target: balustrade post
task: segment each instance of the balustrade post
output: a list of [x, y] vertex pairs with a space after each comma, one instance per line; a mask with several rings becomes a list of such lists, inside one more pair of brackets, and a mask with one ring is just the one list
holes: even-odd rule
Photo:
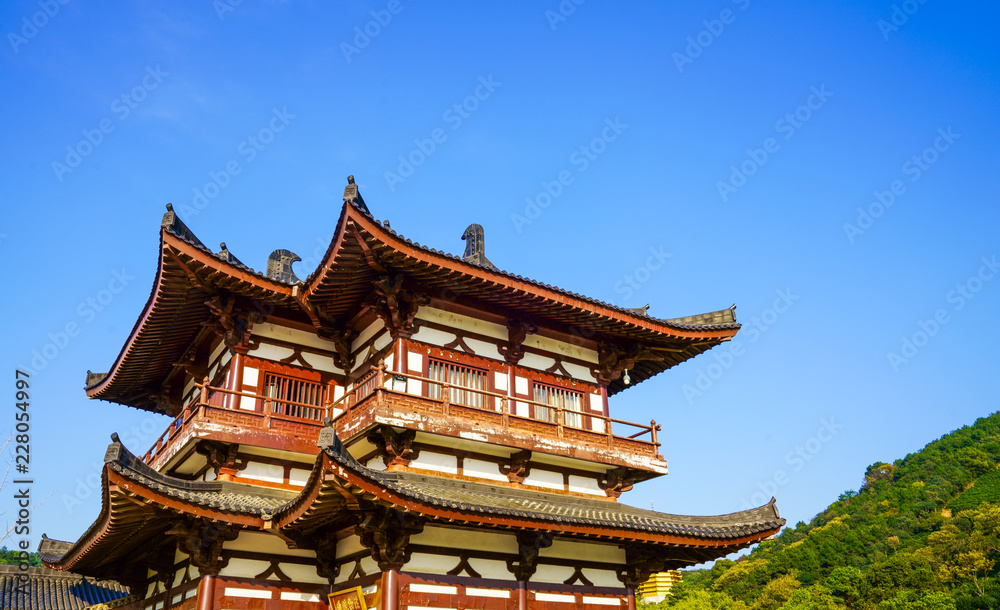
[[655, 420], [651, 420], [651, 427], [650, 425], [652, 443], [655, 449], [658, 445], [658, 437], [657, 433], [660, 429]]
[[450, 415], [450, 390], [451, 386], [445, 383], [446, 384], [442, 384], [442, 391], [443, 411], [444, 415]]
[[501, 407], [502, 421], [502, 425], [505, 429], [509, 427], [509, 402], [507, 397], [503, 396], [500, 400]]
[[607, 442], [609, 449], [613, 449], [614, 445], [614, 437], [612, 429], [612, 421], [609, 419], [604, 420], [604, 425], [606, 426]]
[[200, 402], [207, 405], [209, 400], [209, 390], [210, 380], [207, 374], [203, 379], [202, 384], [200, 387]]
[[556, 420], [558, 436], [560, 438], [564, 438], [564, 415], [562, 407], [555, 407], [556, 411]]
[[[376, 383], [376, 402], [380, 404], [382, 403], [385, 378], [385, 362], [379, 359], [377, 366]], [[357, 393], [354, 397], [357, 403]]]

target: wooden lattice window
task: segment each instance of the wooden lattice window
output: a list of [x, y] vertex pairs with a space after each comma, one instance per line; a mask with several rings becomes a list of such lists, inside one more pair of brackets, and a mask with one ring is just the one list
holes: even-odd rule
[[[484, 406], [487, 398], [480, 392], [463, 390], [459, 388], [487, 391], [487, 371], [441, 360], [429, 359], [427, 379], [447, 383], [452, 386], [449, 398], [450, 403], [480, 408]], [[428, 397], [440, 400], [442, 396], [442, 386], [438, 384], [428, 383]]]
[[[263, 389], [263, 395], [275, 400], [271, 401], [271, 412], [291, 416], [321, 421], [323, 416], [324, 384], [303, 380], [276, 374], [272, 372], [266, 372], [264, 376]], [[302, 405], [315, 405], [315, 408]], [[294, 402], [304, 404], [289, 404]]]
[[548, 404], [552, 408], [535, 405], [534, 410], [535, 419], [556, 422], [556, 408], [563, 408], [563, 425], [579, 428], [583, 427], [582, 409], [584, 393], [560, 387], [541, 384], [536, 382], [533, 386], [533, 400], [538, 403]]

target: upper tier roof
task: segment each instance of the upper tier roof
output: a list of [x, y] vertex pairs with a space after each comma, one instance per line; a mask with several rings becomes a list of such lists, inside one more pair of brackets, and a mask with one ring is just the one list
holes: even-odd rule
[[[646, 315], [643, 310], [626, 309], [436, 250], [405, 239], [352, 202], [345, 201], [331, 242], [318, 268], [303, 282], [290, 283], [271, 278], [247, 267], [225, 248], [217, 254], [206, 247], [169, 207], [161, 225], [158, 265], [151, 296], [108, 374], [88, 374], [86, 390], [88, 396], [155, 411], [164, 384], [200, 333], [209, 332], [205, 323], [214, 318], [208, 300], [236, 298], [236, 307], [314, 324], [329, 323], [348, 324], [372, 293], [372, 282], [381, 274], [402, 275], [408, 289], [426, 294], [435, 302], [455, 301], [492, 313], [516, 318], [589, 340], [614, 344], [635, 361], [628, 371], [636, 384], [733, 337], [740, 326], [735, 320], [734, 307], [710, 313], [664, 320]], [[608, 387], [611, 395], [626, 387], [621, 380], [612, 380]]]

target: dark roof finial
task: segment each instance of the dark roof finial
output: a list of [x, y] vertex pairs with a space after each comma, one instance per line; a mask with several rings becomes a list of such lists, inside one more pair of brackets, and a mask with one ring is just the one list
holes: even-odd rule
[[474, 223], [468, 226], [462, 236], [462, 239], [467, 241], [463, 260], [485, 266], [496, 268], [485, 255], [484, 230], [482, 226]]
[[371, 214], [365, 203], [363, 198], [360, 193], [354, 179], [354, 175], [348, 175], [348, 184], [345, 188], [343, 198], [344, 202], [353, 205], [360, 210], [369, 216], [371, 216]]
[[292, 268], [292, 264], [302, 260], [299, 256], [293, 252], [283, 249], [272, 251], [272, 253], [268, 258], [265, 276], [287, 283], [298, 283], [302, 280], [296, 277]]
[[171, 203], [166, 203], [167, 212], [163, 216], [161, 222], [161, 229], [165, 230], [174, 235], [192, 244], [207, 250], [205, 246], [185, 224], [179, 217], [175, 211]]

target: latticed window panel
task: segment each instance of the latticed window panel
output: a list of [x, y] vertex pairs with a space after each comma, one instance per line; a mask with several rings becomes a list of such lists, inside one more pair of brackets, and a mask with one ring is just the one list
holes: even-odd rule
[[[266, 373], [264, 380], [264, 395], [272, 399], [271, 406], [271, 412], [291, 416], [322, 421], [323, 413], [322, 407], [325, 389], [323, 384]], [[317, 406], [315, 408], [289, 403], [301, 403]]]
[[[487, 391], [487, 375], [486, 371], [449, 362], [431, 359], [429, 363], [428, 379], [445, 383], [451, 384], [449, 399], [450, 403], [480, 408], [485, 406], [487, 397], [480, 392], [470, 391], [463, 389]], [[442, 386], [438, 384], [428, 383], [428, 397], [440, 400], [442, 396]]]
[[550, 407], [535, 406], [535, 419], [556, 422], [556, 409], [563, 408], [563, 424], [571, 427], [582, 428], [583, 424], [582, 417], [583, 393], [559, 387], [533, 383], [534, 394], [533, 398], [535, 402], [550, 405]]

